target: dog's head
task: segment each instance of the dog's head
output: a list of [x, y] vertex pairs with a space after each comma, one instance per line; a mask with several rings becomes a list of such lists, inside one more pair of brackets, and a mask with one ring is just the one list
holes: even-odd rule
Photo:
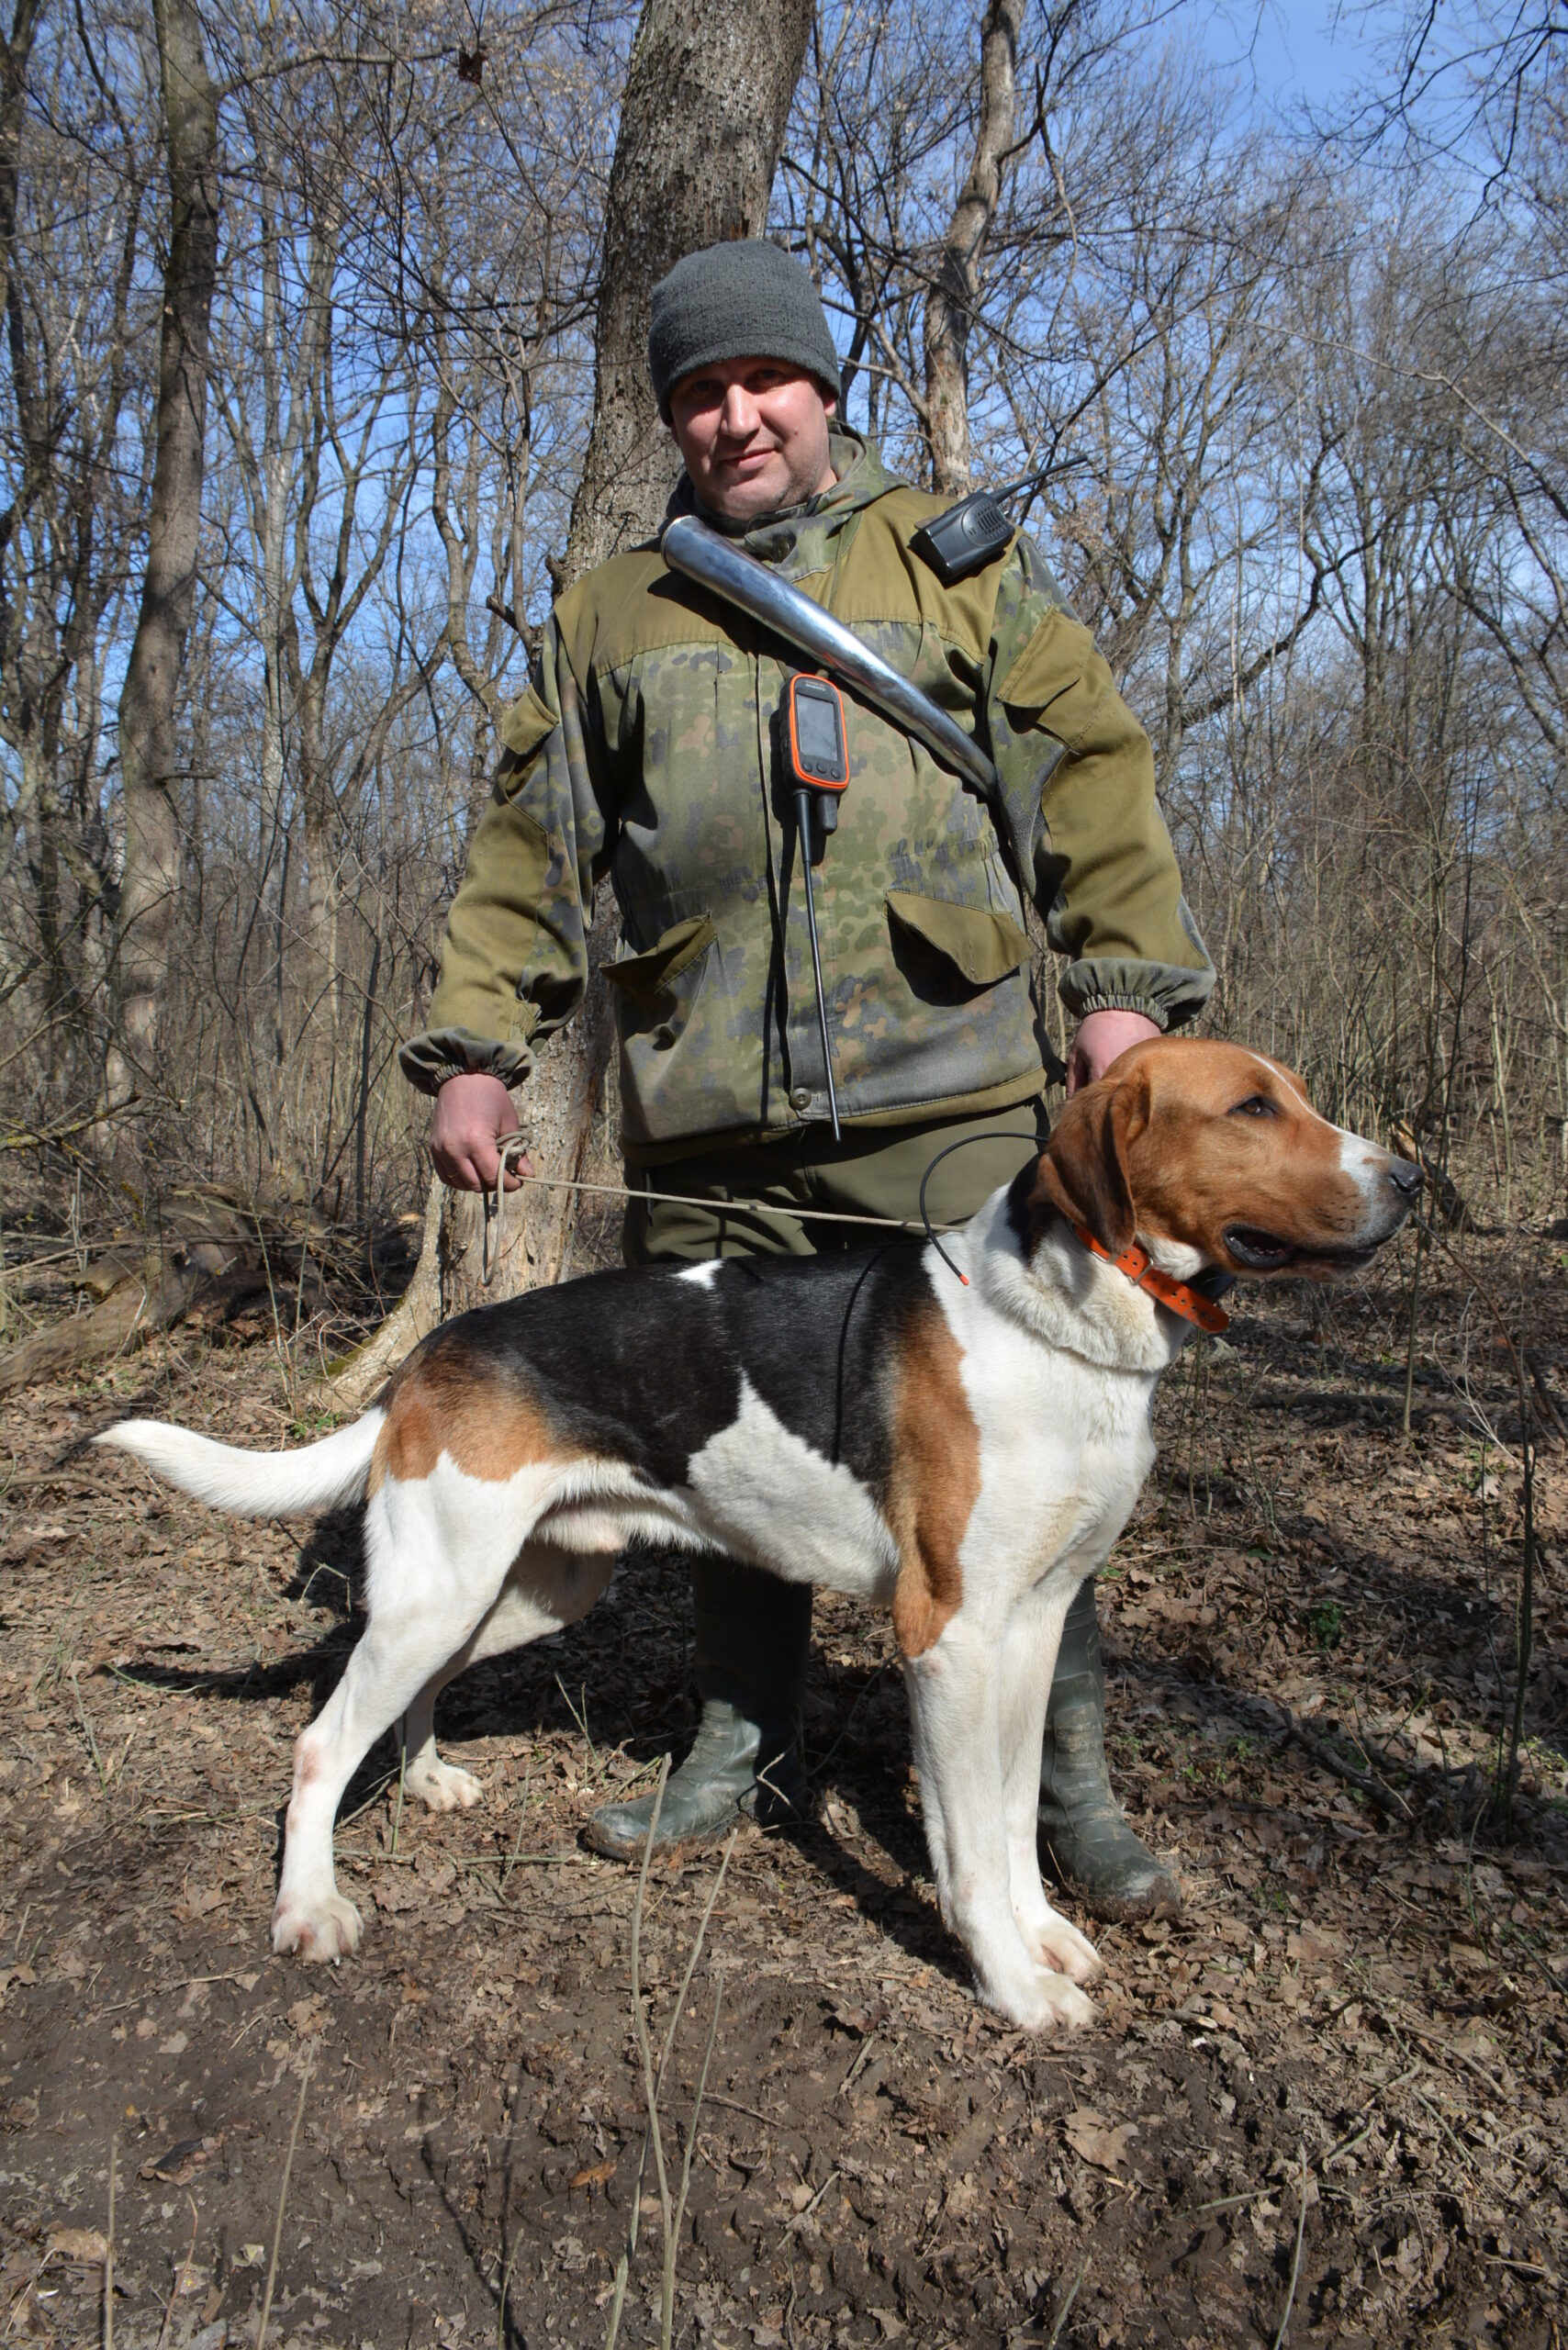
[[1264, 1056], [1225, 1042], [1162, 1037], [1134, 1046], [1064, 1105], [1037, 1168], [1030, 1211], [1055, 1209], [1117, 1255], [1137, 1237], [1182, 1272], [1215, 1267], [1238, 1276], [1336, 1277], [1359, 1269], [1400, 1228], [1410, 1213], [1421, 1179], [1417, 1168], [1322, 1118], [1308, 1103], [1300, 1078]]

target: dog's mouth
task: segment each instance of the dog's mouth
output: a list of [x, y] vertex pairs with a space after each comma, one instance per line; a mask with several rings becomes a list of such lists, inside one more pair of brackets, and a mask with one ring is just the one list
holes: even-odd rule
[[1226, 1228], [1223, 1240], [1235, 1263], [1249, 1271], [1265, 1274], [1292, 1270], [1327, 1274], [1356, 1271], [1370, 1263], [1375, 1252], [1375, 1246], [1350, 1247], [1338, 1249], [1311, 1249], [1259, 1227], [1235, 1224]]

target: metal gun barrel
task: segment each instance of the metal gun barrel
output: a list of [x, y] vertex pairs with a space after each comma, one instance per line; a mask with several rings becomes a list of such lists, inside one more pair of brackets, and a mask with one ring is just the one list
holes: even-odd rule
[[818, 603], [692, 517], [681, 516], [666, 527], [661, 549], [669, 565], [756, 619], [918, 740], [946, 767], [991, 797], [998, 781], [991, 763], [955, 720], [902, 676]]

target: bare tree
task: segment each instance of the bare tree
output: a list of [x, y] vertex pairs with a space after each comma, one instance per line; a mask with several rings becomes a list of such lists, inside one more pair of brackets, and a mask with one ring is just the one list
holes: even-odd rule
[[968, 175], [942, 241], [924, 308], [924, 420], [934, 489], [949, 496], [965, 495], [971, 487], [968, 358], [969, 337], [979, 300], [980, 261], [1000, 199], [1002, 173], [1014, 139], [1019, 37], [1025, 12], [1024, 0], [990, 0], [981, 25], [978, 119], [974, 150]]
[[573, 511], [565, 567], [566, 582], [655, 526], [677, 470], [670, 443], [657, 416], [647, 372], [646, 346], [652, 286], [682, 255], [710, 243], [758, 234], [763, 228], [789, 112], [812, 24], [810, 0], [749, 1], [717, 17], [694, 0], [646, 0], [631, 56], [607, 205], [595, 350], [594, 422]]
[[120, 698], [118, 729], [125, 830], [124, 867], [118, 910], [118, 1039], [127, 1063], [146, 1070], [153, 1058], [180, 876], [180, 828], [177, 804], [179, 688], [196, 594], [205, 458], [208, 342], [218, 247], [218, 106], [194, 0], [154, 0], [168, 165], [171, 234], [165, 268], [156, 417], [157, 451], [148, 517], [148, 548], [140, 613]]

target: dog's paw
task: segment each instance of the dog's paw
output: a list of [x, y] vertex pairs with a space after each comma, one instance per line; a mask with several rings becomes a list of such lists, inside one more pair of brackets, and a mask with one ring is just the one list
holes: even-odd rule
[[1103, 1962], [1092, 1942], [1065, 1919], [1052, 1912], [1048, 1919], [1020, 1927], [1026, 1949], [1044, 1967], [1080, 1985], [1091, 1982], [1103, 1971]]
[[421, 1800], [431, 1811], [445, 1812], [471, 1807], [481, 1802], [485, 1792], [479, 1780], [463, 1768], [438, 1760], [416, 1770], [410, 1766], [407, 1775], [407, 1792]]
[[336, 1961], [357, 1951], [363, 1931], [361, 1916], [354, 1905], [335, 1892], [315, 1900], [280, 1898], [274, 1915], [271, 1943], [275, 1953], [296, 1953], [302, 1961]]
[[991, 2001], [1012, 2023], [1027, 2030], [1044, 2032], [1086, 2028], [1097, 2020], [1097, 2009], [1078, 1986], [1062, 1974], [1041, 1968], [1025, 1986], [1019, 1986], [1008, 1995]]

